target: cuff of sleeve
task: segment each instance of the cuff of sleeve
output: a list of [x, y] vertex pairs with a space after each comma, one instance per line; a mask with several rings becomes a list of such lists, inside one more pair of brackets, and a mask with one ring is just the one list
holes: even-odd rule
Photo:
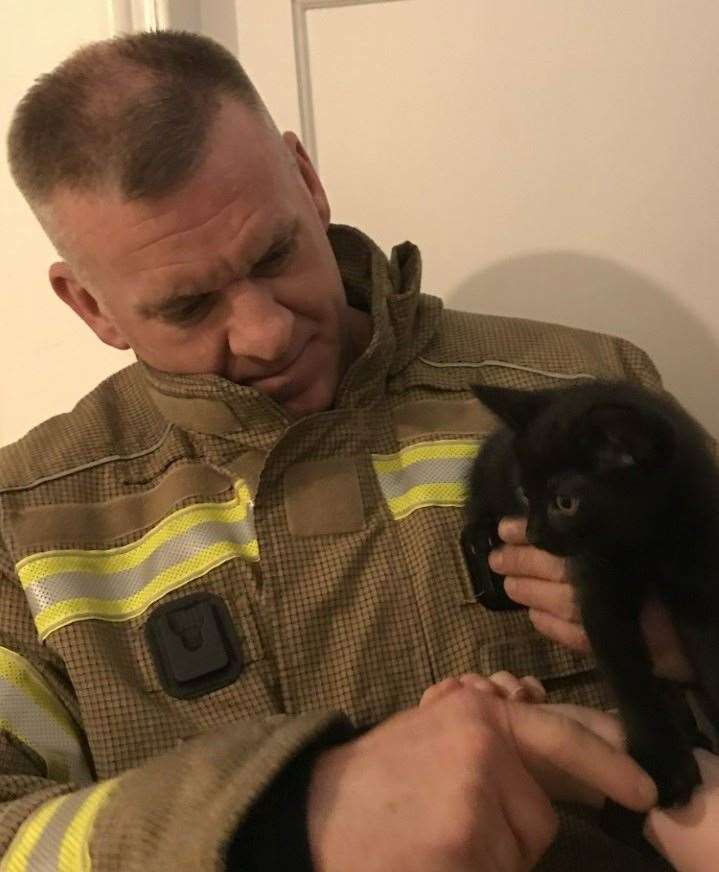
[[227, 853], [227, 871], [266, 872], [277, 869], [292, 869], [296, 872], [313, 872], [307, 830], [307, 797], [311, 775], [316, 758], [324, 750], [353, 739], [358, 732], [348, 723], [338, 723], [301, 751], [283, 770], [261, 795], [232, 838]]

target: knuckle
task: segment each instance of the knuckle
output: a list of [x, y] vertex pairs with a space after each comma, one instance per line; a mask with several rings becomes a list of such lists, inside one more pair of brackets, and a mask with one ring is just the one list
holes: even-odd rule
[[490, 676], [490, 679], [500, 681], [512, 681], [516, 678], [513, 674], [506, 670], [501, 670], [494, 673]]
[[442, 680], [433, 687], [438, 691], [447, 691], [461, 688], [461, 681], [456, 677], [451, 676]]
[[480, 760], [491, 754], [491, 750], [496, 739], [495, 731], [492, 727], [493, 718], [488, 704], [497, 698], [487, 694], [478, 694], [470, 689], [459, 691], [453, 695], [451, 701], [454, 707], [452, 723], [454, 730], [453, 744], [461, 750], [462, 754], [473, 760]]
[[495, 685], [491, 679], [474, 673], [467, 673], [460, 678], [461, 682], [463, 686], [474, 690], [484, 694], [494, 694], [497, 689]]
[[422, 695], [420, 701], [420, 705], [425, 705], [439, 699], [462, 686], [457, 678], [449, 677], [427, 688]]

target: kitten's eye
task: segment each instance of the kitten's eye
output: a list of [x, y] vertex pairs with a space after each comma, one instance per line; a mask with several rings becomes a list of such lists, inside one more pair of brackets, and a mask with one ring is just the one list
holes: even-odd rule
[[529, 506], [529, 501], [524, 490], [521, 485], [516, 487], [516, 495], [519, 501], [525, 506]]
[[568, 516], [572, 516], [577, 513], [580, 503], [579, 497], [562, 495], [558, 495], [555, 497], [554, 504], [555, 508], [561, 513]]

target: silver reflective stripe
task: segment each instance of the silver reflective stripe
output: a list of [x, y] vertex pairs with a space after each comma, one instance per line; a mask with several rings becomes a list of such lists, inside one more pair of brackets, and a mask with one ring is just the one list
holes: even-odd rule
[[47, 768], [47, 777], [58, 782], [71, 781], [78, 785], [87, 784], [92, 780], [81, 742], [80, 729], [39, 672], [24, 658], [15, 652], [0, 646], [0, 727], [15, 737], [43, 759]]
[[83, 804], [87, 798], [87, 791], [81, 791], [62, 798], [55, 807], [54, 812], [49, 818], [42, 831], [41, 837], [36, 842], [29, 854], [27, 863], [29, 870], [60, 870], [60, 859], [61, 847], [65, 835]]
[[394, 472], [387, 472], [382, 475], [382, 489], [387, 499], [392, 500], [423, 484], [442, 482], [461, 482], [466, 478], [471, 464], [471, 458], [460, 458], [454, 459], [436, 458], [438, 459], [418, 461], [401, 470]]
[[447, 439], [420, 442], [401, 448], [399, 452], [389, 455], [373, 455], [372, 460], [379, 484], [391, 513], [396, 520], [403, 519], [417, 509], [434, 506], [462, 506], [466, 500], [468, 479], [473, 462], [479, 450], [479, 441], [475, 439]]

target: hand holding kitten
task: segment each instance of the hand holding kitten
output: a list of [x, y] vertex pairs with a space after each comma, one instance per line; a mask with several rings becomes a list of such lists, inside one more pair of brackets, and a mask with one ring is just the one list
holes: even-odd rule
[[[499, 524], [499, 534], [505, 545], [491, 552], [489, 562], [492, 570], [506, 576], [505, 589], [510, 598], [529, 607], [528, 617], [538, 631], [552, 640], [581, 653], [589, 653], [592, 647], [582, 626], [575, 589], [569, 582], [566, 569], [566, 558], [550, 554], [528, 544], [526, 537], [526, 518], [506, 517]], [[657, 600], [649, 600], [642, 611], [641, 623], [653, 661], [655, 675], [677, 681], [692, 681], [692, 671], [666, 611]]]

